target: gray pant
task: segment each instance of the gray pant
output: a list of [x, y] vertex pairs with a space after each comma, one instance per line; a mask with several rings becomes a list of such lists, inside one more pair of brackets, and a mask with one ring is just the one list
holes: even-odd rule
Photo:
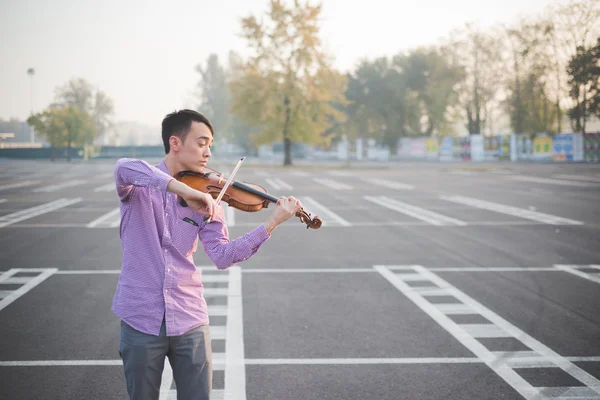
[[180, 336], [167, 337], [164, 319], [158, 336], [149, 335], [138, 331], [121, 320], [121, 336], [119, 353], [123, 361], [128, 394], [131, 400], [159, 400], [160, 387], [165, 358], [167, 356], [173, 371], [173, 376], [177, 389], [177, 400], [209, 400], [212, 387], [212, 355], [209, 325], [200, 326], [191, 330]]

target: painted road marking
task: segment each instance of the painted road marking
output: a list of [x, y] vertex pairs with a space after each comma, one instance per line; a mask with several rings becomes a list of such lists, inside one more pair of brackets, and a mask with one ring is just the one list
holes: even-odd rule
[[54, 192], [65, 188], [70, 187], [81, 185], [87, 183], [87, 180], [76, 179], [72, 180], [58, 184], [51, 185], [39, 188], [38, 188], [31, 190], [34, 192]]
[[539, 212], [527, 210], [501, 204], [463, 196], [440, 196], [441, 199], [452, 202], [466, 205], [478, 208], [532, 220], [548, 224], [557, 225], [583, 225], [583, 222], [560, 217]]
[[226, 224], [228, 227], [232, 227], [236, 225], [234, 207], [229, 206], [228, 204], [223, 202], [222, 207], [224, 208], [225, 214], [225, 220]]
[[[404, 358], [306, 358], [296, 359], [292, 358], [278, 359], [244, 359], [244, 365], [328, 365], [379, 364], [405, 364], [409, 365], [426, 364], [481, 364], [485, 362], [476, 357], [406, 357]], [[29, 360], [17, 361], [13, 360], [5, 361], [0, 361], [0, 367], [24, 367], [47, 366], [123, 366], [122, 359], [115, 359], [113, 360]], [[600, 356], [594, 356], [586, 357], [574, 356], [572, 357], [560, 357], [572, 362], [600, 362]], [[214, 370], [223, 370], [216, 367]], [[222, 365], [218, 363], [214, 367]]]
[[173, 378], [173, 372], [168, 358], [165, 358], [164, 366], [162, 375], [161, 380], [159, 396], [159, 400], [169, 400], [172, 398], [176, 398], [176, 390], [171, 389]]
[[226, 329], [225, 373], [224, 400], [246, 400], [246, 384], [244, 356], [243, 322], [242, 305], [242, 286], [241, 268], [237, 266], [229, 268], [228, 305]]
[[120, 224], [120, 207], [115, 209], [114, 209], [91, 222], [87, 224], [87, 228], [106, 227], [118, 227]]
[[441, 214], [419, 207], [415, 206], [393, 199], [383, 196], [374, 197], [372, 196], [364, 196], [365, 199], [379, 205], [429, 223], [433, 225], [442, 226], [451, 225], [464, 226], [468, 224], [463, 221], [445, 216]]
[[0, 186], [0, 190], [4, 190], [29, 186], [34, 185], [40, 183], [40, 181], [24, 181], [22, 182], [15, 183], [9, 184], [7, 184]]
[[[432, 224], [421, 221], [359, 221], [355, 222], [349, 222], [350, 225], [327, 224], [328, 227], [345, 228], [350, 226], [361, 227], [378, 227], [387, 226], [392, 227], [429, 226]], [[87, 227], [87, 223], [44, 223], [30, 224], [25, 223], [12, 225], [13, 227], [22, 228], [78, 228]], [[514, 226], [541, 225], [542, 223], [527, 221], [470, 221], [466, 226]], [[236, 222], [236, 226], [245, 227], [256, 227], [256, 222], [246, 222], [240, 223]], [[278, 228], [283, 229], [289, 228], [297, 229], [297, 225], [293, 224], [283, 224]], [[457, 227], [461, 227], [464, 225], [446, 225], [447, 228]], [[319, 215], [318, 213], [313, 215]]]
[[363, 181], [390, 188], [398, 190], [413, 190], [415, 186], [411, 185], [402, 183], [384, 179], [374, 178], [361, 178]]
[[96, 192], [108, 192], [116, 190], [116, 186], [115, 183], [111, 183], [97, 187], [92, 191]]
[[[553, 266], [557, 269], [580, 277], [596, 283], [600, 283], [600, 265], [566, 265], [558, 264]], [[578, 270], [581, 268], [586, 268], [595, 269], [599, 271], [596, 273], [589, 273], [584, 271]]]
[[310, 210], [312, 216], [319, 216], [323, 218], [323, 222], [322, 226], [351, 226], [352, 224], [346, 220], [317, 201], [310, 197], [303, 197], [300, 201], [306, 208]]
[[472, 171], [458, 170], [457, 170], [450, 171], [450, 174], [457, 175], [468, 176], [472, 176], [477, 175], [477, 172]]
[[291, 171], [290, 174], [296, 176], [303, 177], [307, 177], [311, 175], [304, 171]]
[[[545, 365], [560, 368], [592, 390], [595, 397], [600, 393], [600, 381], [596, 378], [546, 346], [484, 306], [431, 271], [421, 266], [412, 266], [412, 273], [417, 273], [422, 275], [424, 281], [430, 281], [432, 285], [445, 289], [449, 295], [460, 301], [463, 305], [472, 309], [474, 314], [479, 314], [491, 323], [495, 328], [488, 327], [482, 328], [480, 324], [460, 324], [455, 322], [439, 309], [437, 304], [431, 303], [428, 299], [412, 289], [407, 283], [403, 281], [401, 276], [383, 265], [375, 265], [374, 269], [452, 335], [486, 364], [491, 369], [518, 392], [527, 399], [541, 399], [548, 394], [547, 388], [533, 386], [518, 374], [511, 365], [519, 358], [505, 358], [505, 353], [496, 354], [489, 350], [478, 341], [474, 335], [481, 335], [487, 338], [489, 334], [498, 335], [507, 335], [519, 341], [534, 352], [545, 361]], [[564, 392], [570, 391], [572, 387], [559, 387]], [[526, 360], [532, 355], [528, 352]], [[495, 337], [507, 337], [505, 336], [491, 336]]]
[[313, 178], [313, 182], [314, 181], [329, 188], [336, 190], [349, 190], [353, 189], [353, 187], [349, 185], [331, 179], [323, 178]]
[[585, 182], [580, 182], [565, 180], [554, 179], [537, 177], [529, 176], [517, 175], [519, 176], [510, 176], [509, 179], [527, 182], [541, 183], [568, 186], [583, 187], [596, 188], [600, 187], [600, 184], [597, 184]]
[[[345, 273], [372, 273], [377, 272], [372, 268], [244, 268], [243, 273]], [[540, 272], [552, 272], [559, 273], [562, 271], [554, 267], [491, 267], [487, 268], [483, 267], [430, 267], [426, 269], [433, 272]], [[385, 265], [390, 271], [401, 271], [398, 273], [402, 278], [408, 277], [407, 281], [414, 280], [423, 280], [414, 278], [417, 275], [422, 276], [414, 272], [415, 265]], [[57, 270], [55, 274], [69, 275], [92, 274], [120, 274], [121, 270]], [[228, 277], [220, 274], [204, 274], [202, 278], [203, 282], [228, 282]], [[205, 271], [215, 271], [214, 265], [207, 265], [205, 266], [197, 266], [198, 269]], [[0, 274], [0, 282], [3, 281]], [[578, 266], [582, 268], [588, 266]]]
[[22, 272], [40, 272], [37, 276], [28, 278], [27, 282], [20, 287], [9, 294], [0, 300], [0, 311], [35, 287], [52, 275], [58, 270], [56, 268], [38, 269], [25, 269], [15, 268], [17, 269], [12, 269], [0, 275], [0, 283], [6, 283], [17, 278], [12, 276]]
[[287, 190], [291, 190], [294, 188], [293, 187], [282, 180], [278, 178], [268, 178], [267, 177], [266, 182], [276, 190], [286, 189]]
[[354, 175], [351, 173], [353, 172], [348, 171], [334, 170], [330, 171], [327, 171], [327, 174], [334, 176], [343, 176], [345, 177]]
[[[208, 287], [204, 287], [204, 296], [209, 297], [223, 296], [227, 296], [228, 292], [229, 292], [228, 288], [220, 288]], [[203, 276], [203, 281], [205, 281], [204, 278]]]
[[556, 178], [565, 179], [569, 179], [581, 181], [591, 182], [600, 183], [600, 177], [590, 176], [570, 175], [557, 175]]
[[62, 198], [62, 199], [57, 200], [27, 209], [6, 215], [0, 217], [0, 228], [8, 226], [24, 220], [56, 210], [79, 202], [82, 200], [81, 198], [69, 199]]

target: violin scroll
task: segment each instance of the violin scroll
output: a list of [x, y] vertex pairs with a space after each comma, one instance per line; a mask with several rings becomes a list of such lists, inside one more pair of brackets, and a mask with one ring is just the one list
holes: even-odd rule
[[320, 217], [316, 216], [313, 218], [311, 218], [311, 214], [306, 212], [302, 209], [300, 209], [295, 215], [304, 223], [307, 225], [307, 229], [311, 228], [314, 229], [319, 229], [321, 226], [323, 221]]

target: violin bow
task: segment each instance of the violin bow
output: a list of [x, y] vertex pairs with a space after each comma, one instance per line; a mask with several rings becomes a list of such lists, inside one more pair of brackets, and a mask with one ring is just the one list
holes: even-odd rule
[[[240, 167], [242, 163], [245, 159], [245, 157], [242, 157], [238, 162], [236, 166], [223, 187], [220, 192], [215, 202], [218, 205], [227, 189], [230, 185], [233, 180], [233, 179]], [[204, 221], [205, 223], [209, 223], [212, 221], [210, 217], [211, 216], [207, 216]]]

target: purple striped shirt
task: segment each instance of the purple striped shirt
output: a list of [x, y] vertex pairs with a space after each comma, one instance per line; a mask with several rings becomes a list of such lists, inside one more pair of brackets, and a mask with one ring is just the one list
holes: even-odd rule
[[[218, 207], [218, 215], [210, 224], [203, 224], [204, 216], [180, 205], [175, 194], [165, 190], [172, 177], [163, 161], [155, 167], [141, 160], [131, 159], [119, 159], [114, 174], [120, 205], [120, 235], [122, 246], [122, 267], [113, 302], [112, 309], [117, 316], [134, 328], [145, 333], [158, 336], [163, 317], [166, 321], [166, 331], [168, 336], [180, 335], [198, 326], [209, 324], [207, 305], [203, 295], [202, 273], [194, 264], [193, 255], [196, 251], [199, 238], [207, 255], [220, 270], [252, 257], [270, 236], [262, 224], [239, 238], [230, 241], [222, 207]], [[197, 226], [183, 219], [195, 221]]]

